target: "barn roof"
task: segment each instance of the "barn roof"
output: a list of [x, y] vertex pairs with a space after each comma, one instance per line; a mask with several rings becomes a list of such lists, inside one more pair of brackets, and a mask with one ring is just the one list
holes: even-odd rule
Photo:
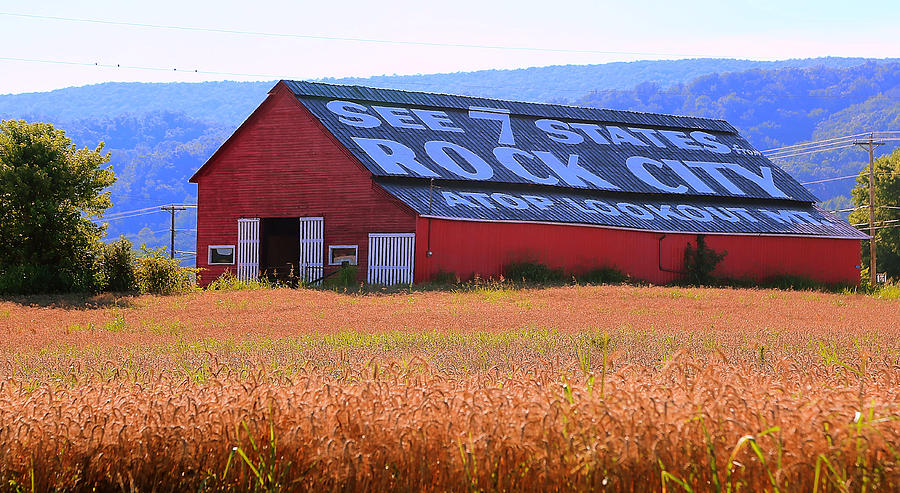
[[460, 219], [578, 223], [661, 231], [806, 235], [857, 238], [866, 237], [846, 223], [813, 207], [816, 197], [774, 163], [763, 156], [727, 122], [713, 119], [499, 100], [462, 96], [293, 81], [282, 82], [344, 147], [372, 173], [383, 188], [422, 215]]

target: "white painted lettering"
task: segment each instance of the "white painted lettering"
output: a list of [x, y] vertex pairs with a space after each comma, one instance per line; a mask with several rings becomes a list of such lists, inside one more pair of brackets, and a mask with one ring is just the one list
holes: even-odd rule
[[488, 194], [484, 193], [474, 192], [459, 192], [459, 195], [465, 196], [474, 200], [483, 206], [490, 209], [494, 209], [496, 208], [491, 201]]
[[628, 215], [638, 219], [649, 220], [653, 220], [656, 218], [650, 212], [639, 206], [631, 203], [624, 202], [616, 203], [616, 207], [623, 212]]
[[656, 136], [657, 131], [653, 129], [637, 128], [629, 127], [628, 130], [639, 134], [649, 141], [655, 146], [661, 148], [665, 148], [668, 146]]
[[647, 165], [652, 165], [658, 168], [663, 168], [663, 163], [657, 161], [649, 158], [638, 156], [634, 156], [626, 159], [626, 166], [635, 176], [649, 185], [666, 192], [673, 193], [685, 193], [689, 190], [685, 185], [671, 186], [662, 182], [648, 171]]
[[645, 147], [649, 146], [635, 137], [623, 128], [615, 126], [607, 126], [606, 128], [610, 136], [610, 141], [614, 144], [618, 144], [627, 143], [632, 145]]
[[515, 174], [525, 179], [534, 183], [549, 185], [556, 185], [559, 181], [555, 176], [540, 177], [525, 169], [523, 165], [516, 160], [516, 156], [521, 156], [534, 160], [534, 156], [527, 152], [515, 148], [507, 147], [496, 147], [493, 151], [496, 158], [502, 165]]
[[826, 221], [821, 222], [813, 218], [811, 214], [805, 211], [794, 211], [795, 215], [799, 216], [810, 224], [815, 225], [827, 225]]
[[604, 136], [600, 134], [600, 126], [595, 124], [585, 123], [573, 123], [569, 125], [573, 128], [580, 130], [593, 141], [598, 144], [605, 145], [609, 145], [610, 143]]
[[798, 218], [794, 217], [793, 211], [788, 210], [784, 210], [772, 211], [765, 209], [759, 209], [759, 212], [780, 224], [791, 224], [795, 222], [802, 224], [804, 222]]
[[471, 202], [468, 200], [453, 192], [447, 191], [440, 191], [445, 200], [448, 206], [453, 207], [460, 205], [468, 206], [472, 208], [481, 208], [478, 204]]
[[727, 210], [737, 214], [750, 222], [760, 222], [756, 218], [751, 215], [745, 208], [726, 208]]
[[682, 204], [677, 206], [677, 210], [687, 217], [694, 220], [702, 222], [709, 222], [713, 220], [712, 215], [707, 211], [691, 205]]
[[693, 138], [706, 149], [712, 152], [720, 154], [727, 154], [731, 152], [731, 148], [724, 144], [717, 141], [716, 137], [714, 135], [701, 131], [694, 131], [689, 134]]
[[414, 151], [402, 144], [390, 140], [353, 137], [354, 142], [380, 167], [388, 174], [397, 175], [407, 175], [409, 170], [419, 176], [436, 178], [440, 176], [416, 160]]
[[705, 148], [696, 142], [690, 137], [683, 132], [666, 130], [660, 130], [659, 133], [676, 146], [682, 149], [691, 150], [701, 150]]
[[569, 124], [557, 120], [547, 119], [542, 119], [535, 122], [536, 126], [547, 133], [549, 138], [557, 142], [574, 145], [582, 143], [584, 140], [583, 136], [570, 130]]
[[501, 125], [501, 130], [498, 139], [498, 143], [503, 145], [514, 146], [515, 141], [511, 126], [509, 111], [496, 108], [489, 108], [469, 107], [469, 117], [475, 119], [498, 121]]
[[517, 209], [521, 210], [529, 208], [528, 202], [512, 195], [501, 193], [494, 193], [490, 197], [495, 201], [506, 208]]
[[[430, 141], [425, 144], [425, 150], [429, 157], [442, 167], [451, 172], [465, 179], [478, 180], [485, 180], [490, 179], [493, 175], [493, 168], [485, 162], [482, 158], [471, 151], [463, 147], [453, 143], [444, 141]], [[464, 168], [452, 158], [448, 152], [450, 150], [461, 158], [474, 170], [470, 171]]]
[[412, 114], [409, 113], [409, 109], [393, 107], [373, 106], [372, 108], [389, 124], [396, 128], [404, 128], [424, 130], [426, 128], [416, 121]]
[[612, 216], [621, 216], [621, 211], [609, 204], [605, 202], [591, 199], [585, 201], [586, 206], [590, 207], [600, 213], [605, 215]]
[[645, 208], [656, 214], [661, 218], [667, 220], [676, 219], [682, 221], [690, 221], [690, 219], [682, 216], [673, 211], [671, 205], [663, 204], [658, 207], [658, 208], [650, 204], [644, 204]]
[[536, 207], [541, 210], [546, 210], [555, 204], [551, 199], [541, 196], [527, 195], [523, 195], [522, 198], [523, 198]]
[[663, 159], [662, 162], [666, 164], [671, 169], [683, 180], [689, 184], [697, 193], [714, 193], [714, 190], [711, 188], [681, 162], [676, 160]]
[[737, 164], [727, 164], [726, 167], [736, 173], [737, 175], [749, 180], [756, 184], [772, 197], [783, 198], [788, 198], [788, 195], [786, 194], [775, 185], [771, 167], [761, 166], [760, 171], [761, 175], [757, 175], [751, 171]]
[[333, 100], [326, 104], [327, 109], [338, 116], [338, 120], [343, 124], [357, 127], [368, 128], [378, 127], [382, 122], [378, 118], [367, 113], [367, 108], [359, 104], [347, 101]]
[[736, 195], [746, 195], [744, 191], [739, 188], [719, 171], [721, 169], [728, 169], [728, 165], [724, 163], [688, 161], [684, 163], [689, 166], [702, 169], [712, 178], [716, 181], [729, 192]]
[[411, 111], [430, 129], [436, 131], [442, 131], [460, 133], [464, 133], [464, 130], [454, 125], [454, 123], [446, 112], [440, 111], [420, 109], [412, 109]]
[[708, 206], [704, 208], [718, 218], [730, 222], [739, 222], [741, 218], [733, 212], [723, 207], [714, 207]]
[[572, 186], [579, 187], [586, 187], [585, 181], [590, 183], [601, 189], [618, 189], [618, 187], [586, 170], [578, 164], [578, 160], [579, 156], [574, 154], [569, 155], [567, 164], [562, 163], [556, 156], [549, 152], [541, 151], [535, 151], [534, 154], [536, 156], [564, 181]]
[[569, 204], [569, 205], [583, 213], [592, 214], [596, 214], [599, 212], [592, 208], [584, 206], [580, 204], [574, 200], [566, 196], [563, 200]]

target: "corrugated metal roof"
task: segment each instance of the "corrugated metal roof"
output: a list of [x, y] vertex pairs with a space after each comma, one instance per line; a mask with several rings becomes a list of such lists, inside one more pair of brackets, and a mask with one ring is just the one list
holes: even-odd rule
[[473, 106], [502, 108], [515, 115], [599, 122], [616, 123], [654, 127], [685, 128], [732, 133], [736, 133], [736, 129], [724, 120], [696, 117], [659, 114], [543, 103], [525, 102], [436, 93], [431, 93], [359, 86], [285, 80], [284, 82], [296, 95], [328, 99], [341, 99], [362, 102], [375, 102], [406, 106], [434, 108], [449, 108], [465, 110]]
[[867, 236], [833, 215], [808, 204], [785, 202], [700, 200], [687, 198], [670, 197], [663, 199], [657, 197], [547, 188], [523, 187], [492, 187], [487, 184], [441, 184], [431, 187], [427, 181], [413, 180], [402, 182], [380, 179], [379, 184], [422, 216], [493, 221], [514, 221], [574, 223], [651, 231], [704, 233], [797, 235], [857, 239], [863, 239]]
[[451, 180], [551, 185], [569, 189], [612, 190], [645, 194], [773, 199], [813, 202], [817, 198], [780, 168], [761, 155], [726, 122], [720, 120], [552, 105], [361, 87], [285, 81], [297, 97], [350, 152], [376, 176], [402, 176]]

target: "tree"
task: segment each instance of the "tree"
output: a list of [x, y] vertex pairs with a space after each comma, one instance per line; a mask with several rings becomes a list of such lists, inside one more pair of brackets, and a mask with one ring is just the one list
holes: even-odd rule
[[[896, 149], [891, 155], [878, 158], [874, 163], [875, 204], [876, 248], [877, 269], [881, 272], [886, 272], [888, 276], [894, 279], [900, 278], [900, 149]], [[856, 186], [852, 191], [853, 204], [857, 206], [867, 206], [851, 212], [849, 220], [851, 224], [862, 224], [861, 230], [867, 233], [869, 220], [868, 213], [869, 196], [868, 187], [868, 165], [857, 176]], [[863, 241], [862, 256], [862, 266], [868, 266], [870, 257], [868, 243]]]
[[86, 148], [78, 149], [63, 131], [45, 123], [30, 123], [20, 120], [0, 121], [0, 252], [0, 291], [25, 293], [93, 290], [98, 287], [96, 261], [104, 228], [93, 223], [91, 218], [100, 216], [111, 204], [108, 192], [102, 191], [114, 183], [115, 177], [110, 167], [105, 165], [110, 159], [109, 153], [102, 154], [103, 142], [93, 150]]
[[695, 285], [707, 285], [713, 280], [712, 273], [718, 265], [727, 254], [727, 251], [720, 253], [708, 247], [705, 241], [705, 235], [696, 235], [697, 246], [695, 249], [689, 242], [684, 251], [684, 262], [685, 280], [689, 283]]

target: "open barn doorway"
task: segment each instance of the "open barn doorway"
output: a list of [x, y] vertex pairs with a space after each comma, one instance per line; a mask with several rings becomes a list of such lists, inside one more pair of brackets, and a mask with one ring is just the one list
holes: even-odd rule
[[260, 222], [260, 271], [263, 277], [271, 281], [281, 282], [294, 286], [299, 282], [316, 282], [321, 279], [323, 272], [323, 217], [303, 217], [301, 218], [263, 218]]
[[263, 218], [260, 222], [260, 248], [259, 267], [262, 277], [268, 280], [294, 284], [296, 278], [299, 274], [300, 250], [300, 239], [299, 218]]

